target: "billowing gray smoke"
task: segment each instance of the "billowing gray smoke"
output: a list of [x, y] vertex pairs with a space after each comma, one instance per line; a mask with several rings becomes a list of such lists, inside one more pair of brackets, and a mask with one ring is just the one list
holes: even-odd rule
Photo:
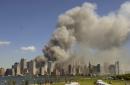
[[[75, 57], [76, 55], [80, 56], [84, 56], [87, 58], [92, 56], [96, 56], [103, 55], [107, 53], [108, 54], [104, 56], [109, 56], [113, 55], [113, 48], [114, 50], [116, 49], [120, 50], [125, 41], [129, 38], [128, 37], [130, 30], [130, 3], [128, 2], [123, 3], [120, 8], [114, 12], [111, 12], [104, 16], [101, 16], [96, 13], [96, 9], [97, 9], [96, 5], [91, 3], [85, 3], [81, 6], [76, 7], [69, 10], [59, 16], [57, 28], [53, 34], [52, 38], [51, 39], [47, 45], [45, 47], [44, 52], [46, 56], [50, 59], [53, 59], [59, 61], [66, 61], [72, 58], [72, 55], [76, 54]], [[87, 51], [91, 51], [93, 53], [91, 53]], [[116, 54], [113, 56], [117, 56]], [[81, 55], [84, 54], [86, 55]], [[78, 54], [77, 52], [78, 50]]]

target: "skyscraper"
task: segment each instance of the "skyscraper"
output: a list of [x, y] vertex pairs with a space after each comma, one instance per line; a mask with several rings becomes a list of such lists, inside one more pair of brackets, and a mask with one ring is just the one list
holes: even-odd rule
[[103, 74], [109, 74], [109, 63], [108, 62], [104, 62], [104, 68], [103, 66], [104, 69]]
[[89, 75], [93, 74], [92, 73], [92, 66], [89, 60], [89, 66], [88, 67], [89, 71]]
[[120, 73], [119, 62], [120, 61], [116, 61], [115, 64], [116, 71], [116, 75], [119, 75]]
[[27, 64], [26, 59], [22, 58], [20, 62], [20, 68], [21, 74], [25, 74], [25, 72], [24, 72], [27, 67]]
[[39, 71], [40, 75], [45, 75], [45, 68], [44, 67], [40, 67], [40, 73]]
[[52, 69], [52, 63], [54, 62], [51, 61], [46, 62], [48, 63], [47, 71], [48, 75], [51, 75]]
[[72, 71], [72, 65], [70, 63], [68, 66], [68, 74], [71, 75]]
[[[11, 67], [14, 68], [15, 75], [20, 75], [21, 74], [20, 69], [20, 64], [19, 63], [15, 63], [14, 66]], [[12, 70], [12, 69], [11, 68], [11, 70]]]
[[115, 75], [116, 74], [116, 70], [115, 65], [113, 65], [113, 64], [109, 66], [109, 72], [111, 75]]
[[37, 72], [36, 66], [36, 62], [33, 60], [32, 59], [29, 63], [28, 67], [30, 67], [28, 69], [30, 74], [32, 75], [36, 75], [36, 70]]
[[99, 64], [98, 63], [96, 67], [97, 67], [96, 71], [98, 75], [99, 74], [101, 73], [101, 65]]

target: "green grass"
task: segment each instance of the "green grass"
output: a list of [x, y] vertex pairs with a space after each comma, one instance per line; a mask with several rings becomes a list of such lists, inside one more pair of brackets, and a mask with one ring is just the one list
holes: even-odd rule
[[[82, 78], [77, 81], [81, 84], [79, 85], [94, 85], [94, 81], [96, 81], [96, 79], [92, 79]], [[112, 80], [111, 83], [112, 81], [112, 85], [125, 85], [125, 81], [117, 80]], [[65, 85], [65, 83], [64, 82], [61, 82], [53, 84], [54, 85]], [[104, 80], [105, 82], [109, 82], [111, 80]], [[129, 82], [129, 84], [130, 84], [130, 83]]]

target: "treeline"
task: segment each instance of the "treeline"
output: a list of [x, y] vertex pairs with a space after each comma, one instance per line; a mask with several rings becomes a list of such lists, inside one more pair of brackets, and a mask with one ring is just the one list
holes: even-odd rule
[[125, 74], [121, 75], [113, 76], [114, 79], [125, 80], [130, 80], [130, 74]]

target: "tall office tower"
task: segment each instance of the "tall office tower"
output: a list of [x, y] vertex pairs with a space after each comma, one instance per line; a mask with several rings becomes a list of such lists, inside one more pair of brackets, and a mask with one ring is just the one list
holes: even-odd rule
[[72, 71], [72, 65], [70, 63], [68, 66], [68, 73], [67, 74], [71, 75]]
[[116, 75], [119, 75], [120, 73], [119, 61], [116, 61], [115, 64], [116, 71]]
[[109, 74], [109, 63], [105, 62], [104, 65], [104, 70], [103, 74]]
[[102, 73], [101, 72], [101, 65], [99, 64], [97, 64], [96, 69], [97, 67], [96, 72], [98, 74]]
[[72, 75], [76, 75], [76, 67], [73, 63], [72, 68]]
[[12, 72], [12, 74], [10, 75], [15, 76], [15, 69], [13, 68], [11, 68]]
[[[19, 63], [15, 63], [13, 67], [14, 69], [15, 75], [20, 75], [21, 74], [20, 69], [20, 64]], [[11, 70], [12, 70], [12, 69], [11, 68]]]
[[25, 74], [25, 72], [24, 72], [27, 67], [27, 64], [26, 59], [22, 58], [20, 62], [20, 68], [21, 74]]
[[88, 66], [84, 65], [82, 67], [82, 73], [84, 76], [87, 75], [88, 71], [87, 67]]
[[40, 75], [45, 75], [45, 68], [44, 67], [40, 67]]
[[48, 63], [47, 67], [47, 71], [48, 75], [51, 75], [51, 73], [53, 69], [51, 68], [53, 68], [52, 65], [53, 61], [49, 61], [46, 63]]
[[77, 66], [76, 67], [76, 75], [81, 75], [82, 73], [82, 71], [80, 70], [82, 70], [80, 65], [79, 65]]
[[5, 69], [4, 68], [0, 68], [0, 76], [4, 76], [5, 73]]
[[113, 64], [109, 66], [109, 72], [111, 75], [115, 75], [116, 74], [116, 70], [115, 65], [113, 65]]
[[55, 70], [55, 74], [56, 76], [60, 76], [61, 74], [60, 73], [60, 69], [56, 68]]
[[89, 71], [89, 75], [92, 74], [92, 66], [89, 60], [89, 66], [88, 67]]
[[31, 60], [28, 64], [28, 69], [30, 74], [32, 75], [36, 75], [36, 70], [37, 72], [36, 66], [36, 62], [33, 60]]

